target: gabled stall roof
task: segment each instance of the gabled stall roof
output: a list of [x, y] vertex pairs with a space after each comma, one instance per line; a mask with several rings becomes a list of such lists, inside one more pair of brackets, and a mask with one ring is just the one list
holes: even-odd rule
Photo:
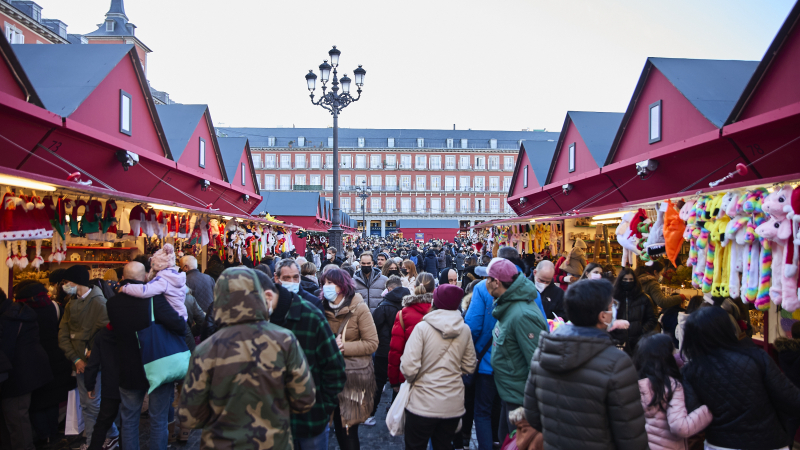
[[256, 208], [254, 214], [260, 215], [268, 212], [271, 216], [289, 216], [312, 217], [318, 217], [319, 209], [319, 200], [320, 194], [316, 192], [297, 192], [291, 191], [287, 192], [273, 191], [261, 191], [262, 199], [261, 203]]
[[[546, 141], [524, 141], [521, 145], [515, 165], [509, 190], [513, 191], [517, 181], [517, 179], [523, 160], [523, 155], [527, 156], [535, 177], [540, 187], [544, 185], [548, 174], [549, 169], [555, 153], [557, 141], [553, 140]], [[508, 192], [511, 196], [513, 192]]]
[[247, 166], [250, 172], [252, 185], [258, 190], [258, 183], [255, 170], [253, 163], [248, 139], [239, 137], [231, 138], [220, 138], [212, 137], [218, 141], [220, 152], [222, 158], [221, 163], [227, 176], [227, 180], [234, 186], [236, 182], [236, 173], [239, 168], [239, 163], [242, 159], [242, 155], [244, 152]]
[[195, 105], [173, 104], [171, 105], [156, 105], [160, 120], [172, 153], [173, 159], [178, 162], [198, 124], [208, 109], [207, 105]]
[[40, 107], [44, 107], [35, 89], [24, 70], [11, 46], [7, 41], [3, 33], [0, 37], [0, 56], [4, 61], [11, 75], [15, 80], [21, 90], [26, 101]]
[[556, 164], [561, 154], [571, 122], [580, 135], [598, 167], [603, 167], [625, 113], [578, 111], [568, 111], [557, 142], [543, 185], [551, 184]]

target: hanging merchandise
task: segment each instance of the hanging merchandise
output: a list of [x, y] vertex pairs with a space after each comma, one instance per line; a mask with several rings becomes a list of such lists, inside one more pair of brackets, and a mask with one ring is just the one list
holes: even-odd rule
[[35, 250], [36, 256], [30, 264], [36, 271], [40, 270], [41, 265], [45, 262], [41, 255], [42, 240], [35, 240]]
[[0, 218], [0, 240], [42, 239], [51, 238], [53, 231], [44, 209], [44, 204], [39, 201], [35, 204], [26, 197], [14, 193], [7, 187], [2, 199], [2, 214]]
[[787, 213], [786, 218], [791, 221], [792, 230], [789, 244], [787, 246], [786, 257], [784, 271], [785, 275], [789, 278], [788, 285], [784, 291], [786, 296], [793, 295], [792, 302], [797, 301], [800, 296], [800, 289], [798, 289], [798, 272], [800, 272], [798, 261], [800, 258], [800, 189], [794, 189], [791, 194], [789, 204], [784, 206], [784, 211]]
[[[787, 213], [784, 209], [784, 205], [789, 205], [793, 189], [787, 184], [767, 195], [763, 202], [762, 207], [763, 212], [769, 215], [769, 219], [756, 228], [756, 234], [770, 241], [772, 248], [772, 283], [769, 291], [769, 295], [773, 302], [778, 305], [782, 304], [787, 311], [794, 311], [800, 307], [797, 303], [795, 281], [796, 277], [787, 276], [784, 270], [785, 258], [785, 251], [788, 245], [793, 244], [792, 220], [787, 218]], [[787, 291], [794, 291], [785, 298], [784, 283]], [[788, 299], [788, 304], [783, 301]]]
[[656, 259], [666, 253], [666, 246], [664, 234], [664, 217], [667, 207], [667, 202], [662, 202], [657, 208], [657, 219], [653, 224], [648, 226], [649, 228], [647, 238], [644, 245], [644, 248], [647, 259], [646, 265], [652, 265], [655, 260]]
[[[667, 199], [666, 205], [666, 209], [664, 217], [664, 226], [663, 230], [665, 251], [668, 261], [669, 259], [677, 269], [676, 260], [684, 241], [684, 234], [686, 229], [686, 225], [682, 219], [677, 206]], [[682, 206], [679, 210], [683, 211]]]
[[636, 258], [640, 253], [640, 252], [636, 245], [637, 239], [631, 228], [631, 222], [634, 217], [634, 213], [630, 212], [623, 215], [619, 224], [615, 232], [617, 239], [617, 241], [623, 249], [622, 253], [621, 264], [622, 267], [627, 267], [629, 266], [635, 268]]
[[141, 236], [142, 232], [142, 227], [145, 222], [145, 215], [146, 213], [142, 205], [136, 205], [131, 211], [129, 216], [130, 230], [131, 228], [130, 234], [135, 237]]

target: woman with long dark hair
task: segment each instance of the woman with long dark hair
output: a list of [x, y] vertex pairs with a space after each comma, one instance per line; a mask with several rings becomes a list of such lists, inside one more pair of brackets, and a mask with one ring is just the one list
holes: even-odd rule
[[653, 334], [641, 339], [636, 349], [634, 361], [639, 377], [639, 388], [642, 406], [645, 412], [646, 428], [651, 450], [684, 450], [688, 447], [685, 439], [707, 428], [713, 417], [705, 405], [688, 414], [686, 409], [682, 379], [677, 363], [673, 355], [674, 348], [670, 337], [665, 334]]
[[614, 286], [615, 312], [615, 320], [627, 320], [630, 324], [627, 329], [616, 329], [611, 332], [611, 336], [629, 355], [633, 355], [635, 347], [641, 337], [655, 328], [658, 322], [650, 299], [643, 291], [633, 271], [629, 268], [624, 268], [620, 271]]
[[375, 389], [374, 371], [368, 369], [352, 372], [349, 367], [372, 367], [372, 353], [377, 350], [379, 342], [375, 325], [368, 306], [364, 302], [362, 296], [355, 292], [355, 285], [349, 274], [345, 270], [334, 268], [323, 273], [321, 295], [327, 320], [336, 337], [337, 344], [347, 363], [348, 368], [347, 375], [348, 379], [343, 391], [339, 395], [339, 406], [335, 409], [333, 420], [337, 442], [342, 450], [359, 450], [358, 425], [370, 417], [373, 407], [373, 396]]
[[688, 410], [694, 409], [700, 404], [707, 405], [714, 417], [706, 432], [706, 448], [765, 449], [787, 449], [791, 446], [800, 410], [800, 392], [781, 371], [769, 355], [759, 348], [741, 343], [737, 337], [735, 328], [727, 312], [717, 307], [706, 307], [691, 313], [685, 324], [682, 354], [689, 362], [683, 367], [684, 386]]
[[589, 279], [599, 279], [603, 278], [603, 266], [598, 263], [593, 262], [588, 264], [587, 264], [580, 279], [580, 280]]

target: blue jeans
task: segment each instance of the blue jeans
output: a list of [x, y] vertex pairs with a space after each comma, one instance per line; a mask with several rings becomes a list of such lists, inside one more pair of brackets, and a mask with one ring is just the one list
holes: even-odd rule
[[[101, 372], [98, 372], [94, 391], [95, 399], [89, 399], [85, 384], [84, 373], [76, 374], [77, 384], [79, 392], [81, 412], [85, 427], [84, 432], [87, 445], [91, 443], [92, 434], [98, 414], [100, 410], [101, 394]], [[107, 438], [118, 437], [120, 432], [114, 423], [106, 435]]]
[[294, 446], [295, 450], [327, 450], [328, 448], [329, 426], [326, 425], [325, 430], [317, 436], [310, 438], [294, 438]]
[[474, 421], [475, 423], [476, 435], [478, 442], [479, 450], [492, 450], [493, 438], [492, 415], [493, 406], [496, 394], [496, 388], [492, 374], [482, 374], [478, 373], [475, 384]]
[[[150, 435], [149, 450], [166, 450], [168, 445], [168, 412], [171, 401], [171, 394], [174, 388], [174, 383], [166, 383], [149, 393], [149, 406], [148, 410], [150, 421]], [[132, 390], [120, 388], [122, 427], [122, 447], [126, 449], [139, 449], [139, 419], [146, 390]]]

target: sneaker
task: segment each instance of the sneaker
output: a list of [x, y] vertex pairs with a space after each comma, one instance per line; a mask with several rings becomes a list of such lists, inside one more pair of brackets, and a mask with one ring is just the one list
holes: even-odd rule
[[109, 438], [105, 439], [104, 443], [102, 447], [103, 450], [112, 450], [118, 447], [120, 438], [118, 435], [117, 437]]
[[377, 425], [376, 424], [377, 422], [374, 416], [370, 417], [364, 422], [364, 425], [371, 426]]

